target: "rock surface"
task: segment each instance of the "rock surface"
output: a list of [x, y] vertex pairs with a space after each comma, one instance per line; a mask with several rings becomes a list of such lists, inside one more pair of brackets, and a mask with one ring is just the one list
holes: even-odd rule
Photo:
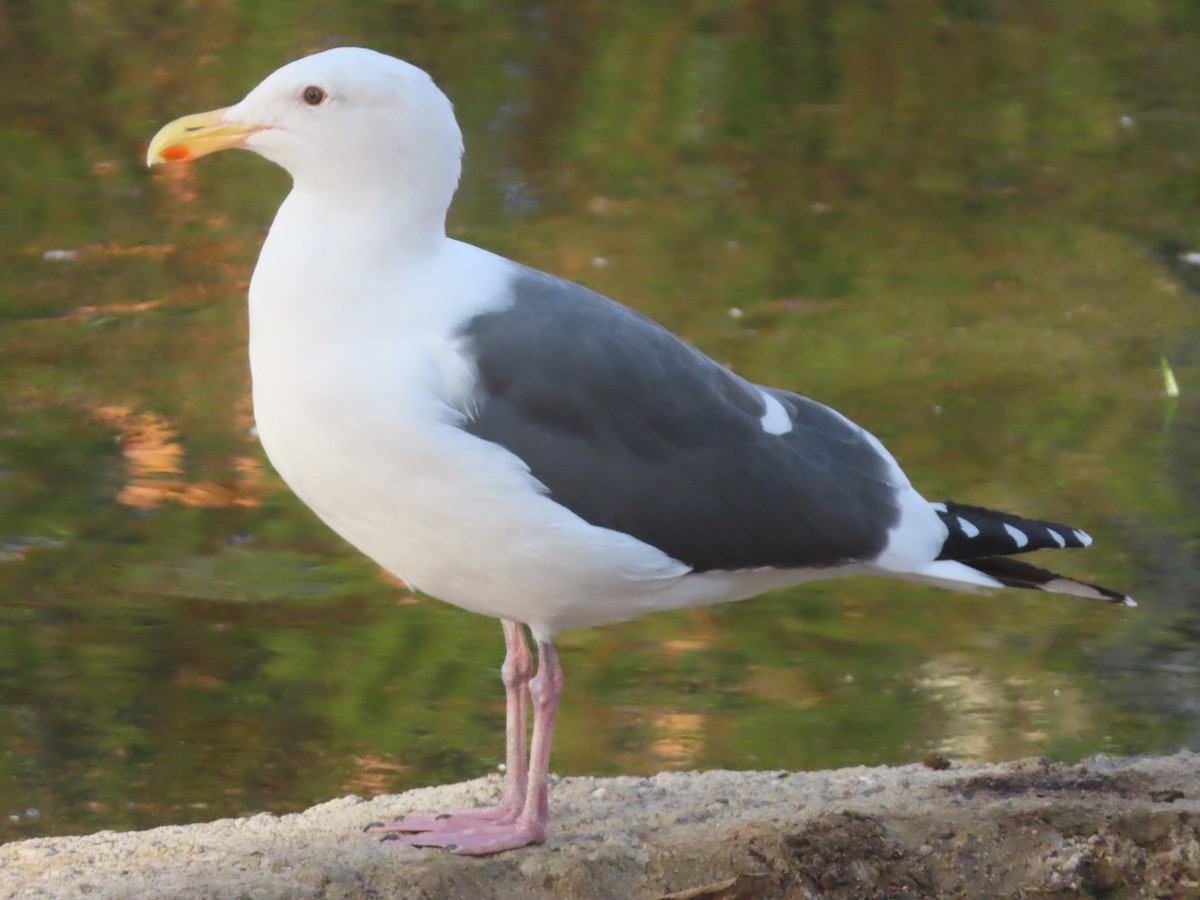
[[1200, 755], [1184, 752], [1166, 758], [1115, 759], [1101, 756], [1071, 767], [1030, 760], [992, 766], [861, 768], [816, 773], [748, 772], [665, 773], [649, 778], [564, 778], [552, 788], [552, 833], [546, 845], [480, 860], [383, 843], [361, 832], [366, 823], [418, 810], [467, 805], [495, 798], [499, 782], [487, 779], [372, 799], [341, 798], [294, 815], [267, 815], [137, 832], [34, 839], [0, 846], [0, 897], [189, 898], [661, 898], [705, 900], [756, 898], [1200, 897]]

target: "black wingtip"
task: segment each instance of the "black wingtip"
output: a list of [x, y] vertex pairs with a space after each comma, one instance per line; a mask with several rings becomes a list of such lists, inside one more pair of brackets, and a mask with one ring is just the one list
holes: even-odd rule
[[963, 560], [964, 564], [995, 579], [1007, 587], [1044, 591], [1100, 600], [1129, 607], [1137, 607], [1137, 602], [1130, 596], [1093, 583], [1072, 578], [1005, 556], [996, 556], [979, 559]]
[[1030, 519], [1004, 512], [950, 501], [930, 504], [946, 526], [948, 534], [938, 558], [963, 561], [993, 556], [1004, 556], [1044, 549], [1084, 548], [1092, 543], [1091, 536], [1079, 529], [1064, 524]]

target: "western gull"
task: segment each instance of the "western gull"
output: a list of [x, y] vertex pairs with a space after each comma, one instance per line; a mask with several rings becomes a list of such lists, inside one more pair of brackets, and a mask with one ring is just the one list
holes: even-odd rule
[[[255, 420], [267, 456], [291, 488], [334, 531], [412, 587], [471, 611], [501, 619], [507, 652], [501, 670], [507, 700], [507, 763], [504, 796], [497, 806], [374, 824], [389, 839], [477, 856], [543, 842], [548, 829], [547, 775], [553, 726], [564, 678], [552, 640], [564, 629], [618, 622], [647, 613], [737, 600], [802, 582], [851, 575], [882, 575], [971, 592], [1013, 586], [1136, 605], [1122, 593], [1050, 572], [1011, 557], [1031, 550], [1088, 546], [1090, 537], [1078, 529], [958, 503], [925, 501], [878, 439], [835, 411], [793, 392], [751, 384], [633, 310], [575, 284], [446, 237], [445, 217], [460, 177], [463, 142], [451, 103], [422, 69], [368, 49], [339, 47], [284, 65], [231, 107], [178, 119], [162, 128], [149, 144], [148, 164], [192, 159], [227, 148], [248, 148], [288, 170], [294, 182], [267, 235], [249, 288], [250, 354]], [[537, 674], [523, 631], [527, 627], [538, 649]], [[527, 750], [525, 723], [531, 706], [533, 725]]]

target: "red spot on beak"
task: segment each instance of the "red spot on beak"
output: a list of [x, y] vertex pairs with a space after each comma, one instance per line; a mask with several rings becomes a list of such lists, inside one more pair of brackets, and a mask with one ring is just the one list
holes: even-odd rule
[[165, 149], [161, 152], [160, 156], [164, 159], [171, 161], [186, 161], [192, 158], [190, 152], [185, 146], [177, 145]]

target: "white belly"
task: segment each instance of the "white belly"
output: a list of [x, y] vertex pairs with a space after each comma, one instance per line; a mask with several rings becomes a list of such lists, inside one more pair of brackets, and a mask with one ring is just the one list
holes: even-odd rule
[[525, 622], [548, 634], [565, 627], [626, 619], [662, 606], [651, 599], [689, 570], [660, 552], [626, 535], [591, 526], [544, 495], [519, 461], [501, 447], [475, 438], [432, 414], [428, 404], [393, 405], [385, 415], [356, 400], [356, 384], [302, 386], [297, 378], [282, 380], [256, 378], [254, 400], [260, 437], [273, 464], [297, 495], [346, 540], [412, 586], [471, 611]]

